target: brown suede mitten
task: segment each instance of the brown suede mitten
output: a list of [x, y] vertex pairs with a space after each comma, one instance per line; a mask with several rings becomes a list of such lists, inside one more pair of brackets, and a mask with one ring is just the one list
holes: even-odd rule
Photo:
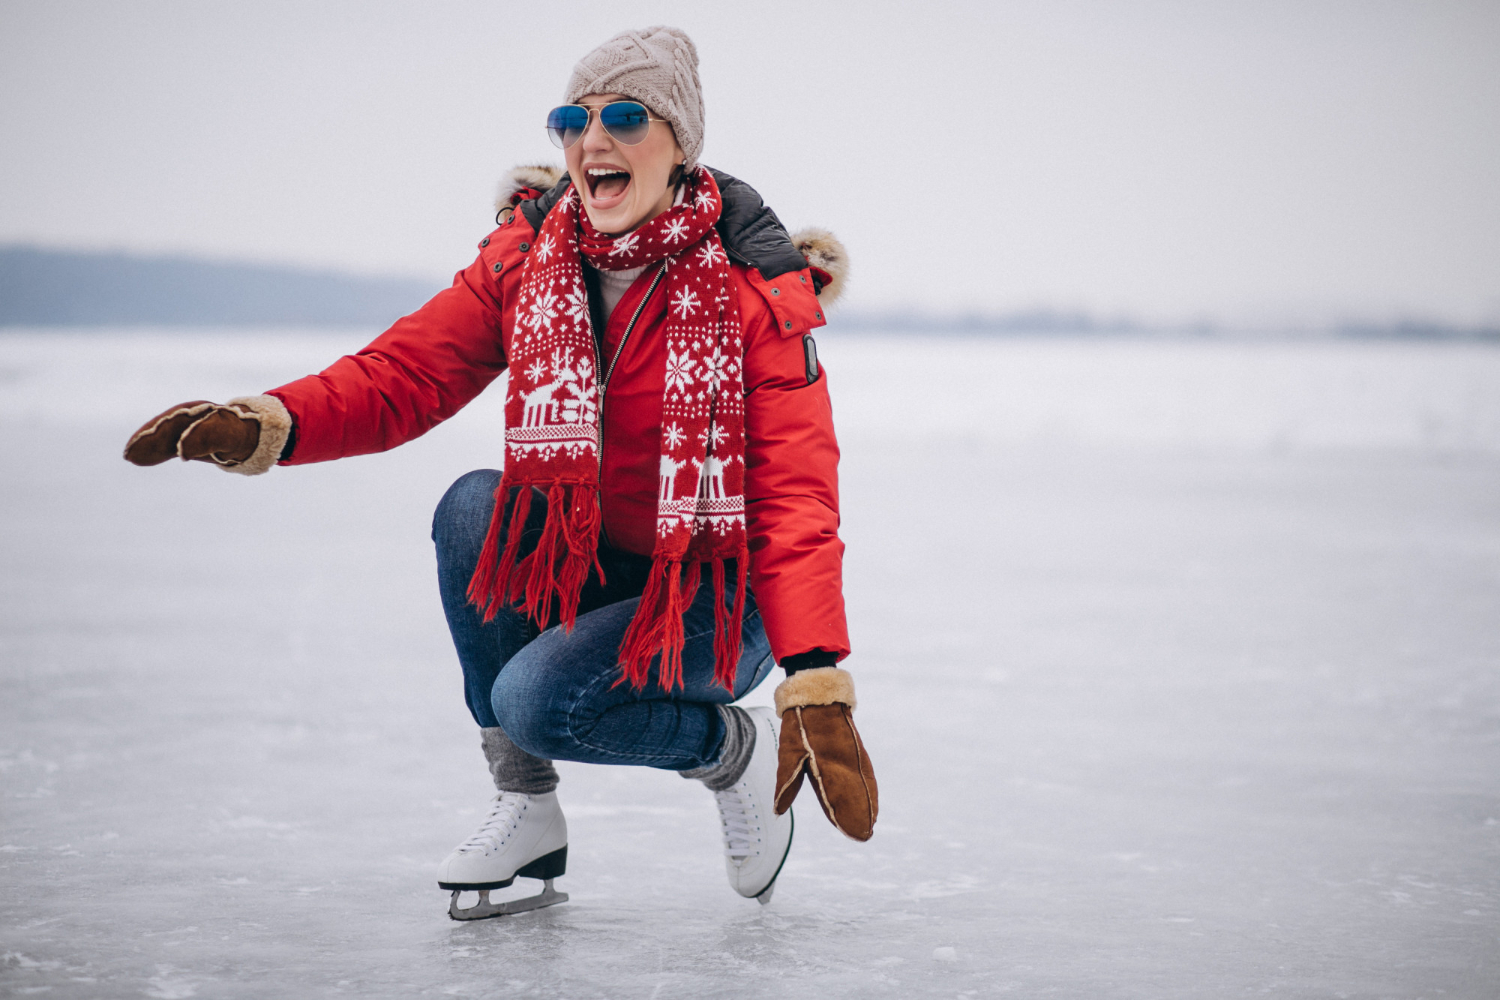
[[184, 460], [210, 461], [220, 465], [239, 465], [254, 453], [260, 439], [260, 421], [254, 417], [242, 414], [238, 409], [230, 407], [215, 407], [184, 431], [178, 441], [178, 455]]
[[184, 431], [217, 405], [208, 401], [197, 400], [172, 407], [148, 421], [131, 436], [124, 451], [124, 459], [139, 466], [155, 466], [177, 456], [178, 442]]
[[837, 829], [853, 839], [866, 842], [872, 835], [878, 812], [878, 791], [873, 767], [851, 716], [855, 705], [852, 675], [838, 667], [822, 667], [795, 672], [779, 685], [775, 693], [776, 712], [782, 718], [774, 810], [778, 815], [787, 812], [808, 774], [824, 812]]
[[270, 396], [238, 397], [225, 406], [199, 400], [172, 407], [150, 420], [133, 434], [125, 447], [124, 458], [135, 465], [154, 466], [174, 457], [213, 463], [229, 471], [252, 475], [267, 471], [279, 458], [292, 426], [290, 414], [280, 400]]

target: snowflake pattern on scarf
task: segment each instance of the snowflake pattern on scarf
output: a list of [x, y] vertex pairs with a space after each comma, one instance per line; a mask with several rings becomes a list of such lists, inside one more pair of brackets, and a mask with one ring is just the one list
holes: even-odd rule
[[[667, 346], [656, 536], [652, 571], [620, 652], [622, 678], [641, 688], [659, 651], [659, 682], [665, 689], [681, 685], [682, 612], [694, 597], [704, 563], [711, 569], [717, 597], [715, 680], [732, 690], [739, 651], [747, 566], [744, 489], [743, 337], [726, 253], [714, 225], [720, 214], [719, 190], [708, 170], [699, 166], [686, 180], [670, 209], [627, 234], [611, 237], [595, 230], [571, 188], [545, 218], [523, 275], [509, 360], [511, 378], [506, 403], [506, 464], [489, 533], [468, 594], [489, 621], [503, 604], [513, 603], [545, 628], [556, 598], [564, 627], [572, 628], [583, 582], [596, 562], [600, 442], [597, 346], [592, 331], [581, 261], [606, 270], [623, 270], [665, 262], [666, 317], [662, 334]], [[535, 552], [518, 559], [521, 530], [534, 492], [547, 496], [547, 521]], [[725, 564], [734, 560], [740, 576], [732, 611], [726, 606]], [[515, 497], [503, 551], [500, 544], [503, 509]]]

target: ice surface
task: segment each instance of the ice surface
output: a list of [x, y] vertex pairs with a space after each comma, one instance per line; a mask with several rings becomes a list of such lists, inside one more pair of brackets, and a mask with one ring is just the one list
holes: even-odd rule
[[733, 895], [723, 876], [711, 795], [672, 773], [560, 764], [572, 836], [567, 904], [515, 918], [457, 925], [433, 881], [437, 862], [479, 819], [488, 784], [435, 594], [427, 521], [448, 482], [497, 458], [499, 400], [488, 397], [424, 439], [394, 453], [244, 479], [198, 465], [136, 470], [117, 457], [130, 429], [170, 402], [256, 391], [317, 368], [361, 338], [313, 330], [303, 334], [1, 334], [0, 349], [0, 989], [58, 997], [696, 997], [1475, 997], [1500, 995], [1500, 350], [1477, 347], [823, 337], [843, 443], [847, 586], [864, 732], [882, 780], [882, 820], [868, 845], [841, 839], [804, 795], [793, 852], [769, 908]]

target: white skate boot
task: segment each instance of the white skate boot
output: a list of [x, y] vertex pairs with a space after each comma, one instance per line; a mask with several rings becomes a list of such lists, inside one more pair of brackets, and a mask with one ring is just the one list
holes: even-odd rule
[[[555, 792], [537, 795], [503, 791], [495, 796], [492, 808], [478, 830], [451, 853], [440, 865], [438, 887], [451, 891], [450, 916], [456, 920], [471, 920], [517, 913], [564, 902], [568, 896], [553, 889], [553, 879], [566, 873], [567, 829]], [[510, 886], [517, 877], [544, 879], [544, 890], [536, 896], [500, 903], [490, 903], [489, 890]], [[477, 891], [480, 899], [474, 907], [461, 908], [458, 901], [462, 891]]]
[[726, 867], [731, 886], [742, 896], [756, 899], [763, 905], [769, 903], [774, 890], [775, 881], [789, 853], [794, 827], [792, 811], [778, 817], [773, 810], [779, 739], [779, 723], [770, 707], [754, 707], [745, 710], [755, 724], [756, 741], [751, 759], [739, 782], [715, 796], [720, 815], [726, 858]]

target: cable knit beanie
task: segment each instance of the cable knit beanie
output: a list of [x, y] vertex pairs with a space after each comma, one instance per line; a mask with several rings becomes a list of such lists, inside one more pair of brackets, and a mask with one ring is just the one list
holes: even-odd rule
[[617, 93], [638, 101], [672, 124], [677, 142], [685, 153], [687, 169], [695, 167], [703, 142], [704, 109], [696, 49], [690, 38], [682, 30], [664, 25], [619, 33], [592, 51], [577, 63], [567, 86], [564, 101], [571, 104], [590, 94]]

